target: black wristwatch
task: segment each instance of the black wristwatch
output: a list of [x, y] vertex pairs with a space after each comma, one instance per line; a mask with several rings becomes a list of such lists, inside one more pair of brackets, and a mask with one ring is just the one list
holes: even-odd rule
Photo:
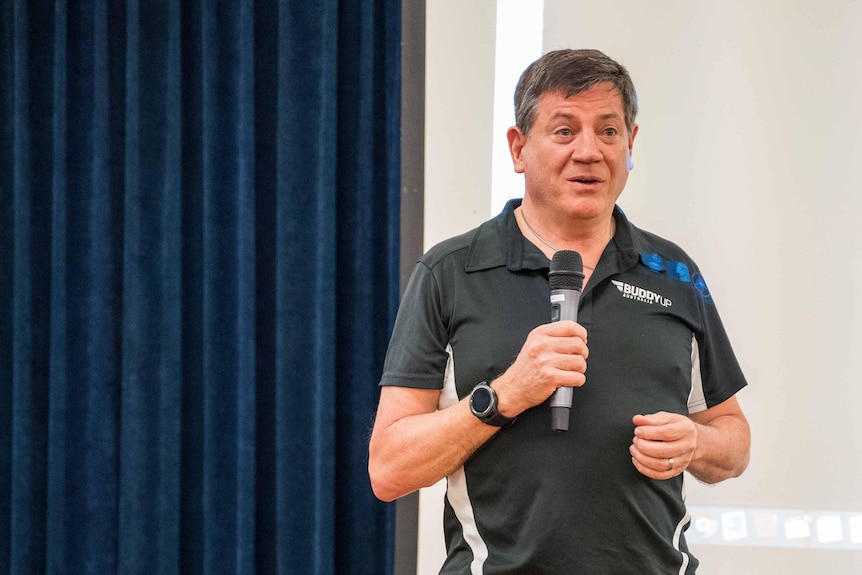
[[471, 392], [470, 401], [470, 408], [472, 413], [485, 424], [504, 428], [510, 426], [516, 421], [516, 418], [510, 418], [501, 414], [498, 409], [498, 399], [495, 391], [486, 380], [476, 385]]

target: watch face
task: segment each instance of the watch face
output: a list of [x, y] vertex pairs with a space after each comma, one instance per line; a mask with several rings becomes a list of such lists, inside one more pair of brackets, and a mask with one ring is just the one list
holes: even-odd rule
[[473, 391], [471, 402], [474, 411], [481, 414], [487, 411], [491, 404], [491, 395], [488, 390], [480, 387]]

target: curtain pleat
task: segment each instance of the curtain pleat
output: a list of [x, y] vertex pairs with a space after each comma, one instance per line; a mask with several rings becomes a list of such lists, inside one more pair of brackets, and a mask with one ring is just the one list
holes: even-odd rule
[[[339, 458], [351, 464], [337, 468], [336, 506], [344, 511], [337, 523], [336, 538], [349, 542], [352, 552], [338, 557], [336, 573], [349, 573], [352, 569], [373, 570], [372, 557], [363, 554], [362, 549], [373, 547], [383, 536], [384, 519], [371, 501], [351, 505], [354, 484], [367, 482], [364, 474], [356, 473], [366, 465], [366, 451], [358, 448], [350, 439], [366, 432], [370, 424], [367, 414], [374, 409], [374, 398], [363, 392], [363, 383], [376, 371], [379, 354], [378, 341], [388, 340], [390, 319], [387, 313], [387, 301], [398, 298], [397, 285], [389, 284], [390, 289], [380, 290], [373, 287], [387, 284], [383, 278], [394, 270], [387, 269], [383, 251], [369, 250], [368, 246], [392, 245], [387, 234], [398, 219], [387, 193], [364, 195], [361, 190], [381, 189], [383, 180], [371, 167], [385, 166], [387, 156], [399, 153], [392, 148], [392, 142], [398, 142], [398, 131], [393, 129], [400, 115], [393, 117], [392, 110], [384, 105], [388, 95], [401, 98], [387, 91], [387, 31], [399, 29], [380, 3], [344, 3], [341, 8], [339, 34], [339, 62], [343, 72], [338, 91], [339, 149], [353, 151], [338, 163], [337, 179], [347, 192], [340, 196], [338, 203], [337, 258], [340, 263], [336, 295], [344, 305], [337, 328], [337, 364], [352, 369], [339, 371], [336, 419], [339, 423], [336, 450]], [[380, 226], [366, 226], [363, 222], [381, 220]], [[361, 563], [347, 564], [347, 557], [352, 557]], [[385, 25], [383, 34], [376, 33], [382, 21]], [[375, 517], [378, 521], [368, 522], [368, 517]], [[375, 316], [381, 321], [369, 322]], [[369, 282], [369, 274], [377, 275]]]
[[367, 477], [367, 442], [377, 398], [377, 383], [398, 297], [400, 66], [400, 3], [396, 0], [356, 3], [345, 0], [101, 1], [64, 2], [7, 2], [0, 6], [0, 135], [6, 143], [0, 156], [0, 573], [208, 573], [391, 574], [394, 508], [374, 500]]
[[[35, 26], [44, 30], [53, 30], [52, 42], [34, 43], [31, 50], [52, 62], [51, 82], [42, 85], [51, 89], [46, 92], [41, 90], [41, 97], [30, 97], [25, 93], [22, 98], [36, 103], [47, 101], [50, 93], [52, 134], [50, 145], [38, 148], [40, 152], [51, 151], [51, 210], [42, 213], [51, 216], [50, 248], [51, 252], [50, 279], [46, 284], [34, 282], [28, 287], [47, 291], [49, 297], [42, 302], [50, 302], [50, 322], [46, 333], [50, 343], [47, 364], [49, 368], [48, 386], [41, 382], [37, 385], [48, 390], [46, 434], [47, 454], [46, 516], [29, 516], [36, 524], [37, 533], [45, 532], [45, 545], [37, 547], [37, 555], [31, 557], [27, 569], [37, 572], [44, 563], [46, 573], [58, 573], [63, 569], [65, 562], [64, 538], [70, 524], [62, 507], [67, 487], [65, 458], [66, 452], [63, 442], [57, 440], [64, 432], [67, 408], [64, 395], [69, 376], [69, 359], [66, 344], [66, 331], [70, 316], [68, 278], [70, 273], [69, 256], [71, 250], [67, 240], [67, 232], [70, 226], [67, 206], [70, 202], [68, 197], [70, 189], [77, 189], [69, 180], [67, 170], [68, 148], [75, 148], [76, 142], [68, 140], [69, 108], [67, 103], [69, 19], [65, 2], [58, 2], [52, 11], [47, 5], [39, 13], [53, 15], [53, 28], [48, 20]], [[27, 521], [26, 509], [12, 511], [10, 522]], [[32, 173], [16, 174], [15, 184], [24, 183]], [[24, 556], [13, 552], [13, 562]], [[19, 79], [14, 77], [12, 85], [18, 86]], [[39, 324], [39, 330], [45, 332], [43, 324]], [[38, 459], [42, 453], [33, 453]], [[16, 43], [16, 48], [24, 47]], [[20, 163], [16, 156], [15, 163]]]
[[[337, 114], [337, 1], [323, 0], [315, 4], [293, 5], [279, 15], [279, 57], [283, 80], [279, 84], [277, 186], [288, 193], [277, 198], [276, 212], [278, 232], [277, 248], [284, 257], [277, 258], [276, 308], [279, 317], [291, 317], [301, 329], [290, 330], [277, 325], [275, 379], [276, 398], [275, 431], [277, 450], [290, 456], [278, 459], [275, 473], [279, 516], [285, 523], [278, 544], [278, 565], [297, 565], [310, 570], [313, 565], [320, 565], [326, 572], [334, 569], [333, 556], [325, 542], [334, 536], [335, 402], [341, 400], [336, 391], [335, 347], [327, 344], [334, 341], [337, 304], [335, 291], [340, 269], [336, 256], [336, 204], [330, 191], [336, 187], [337, 137], [341, 131]], [[292, 432], [296, 424], [310, 432], [307, 438]], [[291, 385], [301, 381], [307, 385]]]
[[181, 199], [180, 60], [180, 11], [171, 3], [158, 10], [141, 10], [145, 4], [132, 0], [126, 3], [125, 86], [125, 164], [124, 198], [122, 368], [120, 416], [119, 509], [119, 571], [125, 573], [174, 573], [179, 559], [181, 391], [182, 328], [181, 317]]
[[[12, 296], [14, 278], [13, 265], [19, 258], [12, 253], [14, 244], [14, 202], [15, 186], [0, 182], [5, 192], [0, 195], [0, 249], [6, 257], [0, 258], [0, 284], [4, 289], [0, 289], [0, 339], [5, 345], [0, 346], [0, 469], [8, 472], [0, 473], [0, 517], [11, 517], [12, 501], [15, 497], [11, 472], [13, 460], [23, 461], [19, 464], [20, 476], [32, 477], [32, 466], [25, 460], [26, 454], [39, 449], [30, 446], [39, 431], [27, 433], [18, 446], [12, 446], [15, 407], [19, 408], [24, 419], [33, 419], [26, 415], [32, 401], [20, 401], [17, 405], [13, 400], [13, 325], [17, 318], [13, 318]], [[11, 88], [14, 75], [14, 62], [12, 28], [12, 11], [8, 8], [0, 8], [0, 50], [2, 54], [0, 65], [0, 85], [8, 88], [0, 90], [0, 107], [3, 111], [4, 121], [0, 123], [0, 141], [17, 151], [17, 144], [14, 138], [15, 132], [11, 121], [15, 93]], [[0, 572], [9, 572], [13, 544], [20, 550], [22, 538], [26, 541], [30, 532], [30, 524], [26, 525], [24, 534], [19, 529], [13, 541], [12, 527], [9, 521], [0, 521], [0, 541], [8, 541], [10, 553], [0, 555]], [[13, 153], [0, 154], [0, 174], [9, 176], [13, 174]], [[36, 506], [25, 493], [16, 497], [24, 500], [21, 504], [36, 510]], [[25, 328], [20, 329], [21, 338], [27, 339]], [[21, 319], [22, 323], [29, 324], [28, 319]], [[13, 449], [19, 450], [13, 457]]]
[[[0, 565], [10, 570], [28, 570], [46, 556], [38, 541], [45, 518], [46, 461], [37, 454], [46, 448], [47, 400], [44, 387], [37, 385], [47, 377], [48, 342], [37, 327], [49, 317], [44, 298], [50, 293], [45, 284], [45, 274], [50, 273], [50, 247], [43, 243], [49, 223], [39, 218], [39, 214], [50, 209], [50, 194], [45, 193], [45, 172], [38, 172], [25, 181], [10, 178], [2, 185], [11, 191], [3, 203], [4, 267], [7, 271], [4, 286], [5, 336], [12, 345], [4, 347], [4, 400], [3, 426], [8, 438], [3, 451], [12, 473], [3, 478], [5, 500], [10, 515], [26, 511], [33, 514], [20, 523], [8, 523], [2, 528], [4, 539], [17, 554], [0, 560]], [[5, 74], [4, 105], [14, 114], [3, 140], [12, 146], [12, 158], [2, 162], [10, 175], [20, 176], [32, 171], [40, 159], [30, 153], [31, 148], [50, 142], [50, 135], [41, 131], [50, 126], [43, 118], [44, 101], [28, 106], [26, 94], [30, 86], [50, 78], [50, 62], [32, 55], [28, 47], [30, 31], [28, 21], [32, 18], [38, 22], [39, 14], [32, 14], [28, 6], [16, 5], [7, 13], [9, 25], [1, 37], [11, 39], [10, 51], [4, 61], [11, 74]], [[13, 78], [21, 78], [21, 84], [11, 82]], [[38, 289], [30, 289], [30, 284], [40, 284]]]

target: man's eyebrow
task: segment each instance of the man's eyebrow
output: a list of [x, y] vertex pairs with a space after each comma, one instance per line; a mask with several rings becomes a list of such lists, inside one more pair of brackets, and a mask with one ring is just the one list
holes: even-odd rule
[[[575, 115], [567, 112], [555, 112], [551, 117], [552, 120], [559, 118], [570, 119], [575, 119]], [[622, 117], [619, 113], [613, 112], [600, 115], [599, 118], [601, 120], [622, 119]]]

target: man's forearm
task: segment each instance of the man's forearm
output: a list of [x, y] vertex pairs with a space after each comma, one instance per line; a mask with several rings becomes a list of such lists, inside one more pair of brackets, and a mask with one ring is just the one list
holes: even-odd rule
[[732, 415], [723, 415], [703, 424], [697, 423], [697, 445], [693, 458], [688, 467], [688, 471], [701, 481], [712, 484], [740, 475], [748, 466], [750, 455], [750, 428], [744, 416]]
[[397, 419], [384, 427], [375, 426], [369, 449], [369, 473], [375, 495], [382, 500], [390, 501], [422, 488], [432, 485], [458, 468], [482, 445], [500, 429], [483, 423], [471, 413], [466, 398], [458, 403], [442, 410], [412, 415]]

